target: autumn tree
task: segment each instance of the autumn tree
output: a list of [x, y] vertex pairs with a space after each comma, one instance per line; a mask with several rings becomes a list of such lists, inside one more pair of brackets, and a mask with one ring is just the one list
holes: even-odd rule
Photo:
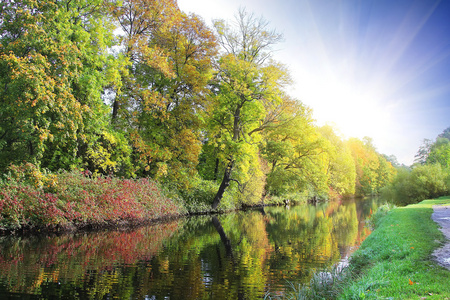
[[165, 76], [170, 77], [174, 76], [168, 60], [168, 54], [158, 45], [153, 40], [157, 32], [169, 26], [172, 20], [178, 12], [175, 1], [171, 0], [140, 0], [118, 1], [113, 0], [106, 2], [109, 10], [115, 19], [117, 24], [121, 30], [120, 36], [121, 38], [123, 55], [129, 60], [129, 69], [130, 73], [123, 73], [126, 84], [126, 89], [112, 100], [112, 121], [116, 122], [120, 113], [124, 116], [131, 105], [130, 101], [138, 101], [137, 97], [145, 98], [145, 87], [141, 87], [135, 76], [138, 71], [135, 69], [140, 66], [145, 65], [159, 72]]
[[356, 174], [355, 165], [349, 145], [336, 134], [331, 126], [322, 126], [319, 130], [323, 137], [329, 141], [330, 145], [328, 149], [329, 161], [327, 168], [328, 180], [328, 184], [331, 196], [336, 195], [346, 196], [355, 194], [355, 186]]
[[376, 150], [372, 143], [372, 138], [365, 137], [363, 142], [357, 138], [353, 138], [348, 141], [355, 162], [356, 172], [356, 194], [361, 196], [363, 195], [378, 194], [382, 188], [391, 183], [396, 173], [395, 169], [390, 162], [389, 162], [380, 154]]
[[233, 177], [233, 170], [241, 168], [241, 175], [245, 176], [245, 170], [249, 163], [256, 163], [258, 148], [256, 144], [259, 140], [261, 132], [265, 128], [264, 122], [269, 108], [282, 102], [282, 98], [284, 94], [283, 88], [289, 83], [289, 77], [284, 67], [270, 59], [270, 51], [272, 46], [281, 39], [281, 35], [268, 29], [268, 24], [263, 18], [258, 18], [241, 9], [236, 18], [235, 23], [231, 25], [222, 20], [215, 20], [215, 27], [219, 42], [222, 47], [223, 53], [217, 63], [217, 74], [213, 82], [214, 104], [210, 111], [210, 129], [208, 138], [221, 149], [219, 156], [224, 166], [223, 175], [220, 186], [212, 204], [213, 209], [217, 208], [225, 191], [232, 180], [240, 181]]
[[141, 175], [150, 175], [157, 178], [166, 178], [185, 185], [189, 183], [188, 178], [193, 175], [201, 148], [200, 137], [202, 126], [202, 113], [205, 109], [208, 91], [207, 84], [212, 76], [212, 60], [216, 53], [215, 37], [200, 18], [194, 15], [187, 15], [179, 11], [175, 1], [162, 0], [158, 1], [142, 0], [111, 4], [111, 9], [125, 34], [123, 38], [124, 54], [130, 61], [129, 76], [125, 78], [126, 86], [120, 95], [114, 99], [112, 106], [112, 117], [114, 124], [128, 133], [134, 151], [135, 163], [139, 166]]
[[6, 1], [0, 3], [0, 96], [2, 103], [0, 110], [0, 136], [1, 168], [5, 168], [5, 163], [15, 163], [25, 161], [33, 162], [52, 169], [69, 168], [82, 165], [91, 145], [107, 130], [107, 107], [102, 103], [101, 95], [106, 86], [120, 86], [115, 59], [106, 50], [114, 45], [112, 33], [113, 27], [102, 8], [102, 0], [50, 1]]

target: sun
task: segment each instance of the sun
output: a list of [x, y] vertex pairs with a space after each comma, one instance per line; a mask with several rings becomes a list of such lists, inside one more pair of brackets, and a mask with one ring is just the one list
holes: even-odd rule
[[294, 92], [301, 101], [310, 106], [314, 107], [313, 113], [318, 125], [332, 124], [343, 134], [347, 137], [354, 137], [361, 138], [368, 136], [374, 139], [378, 137], [386, 135], [387, 131], [391, 125], [390, 105], [383, 105], [384, 101], [383, 88], [380, 86], [372, 86], [363, 81], [359, 81], [354, 78], [350, 79], [344, 76], [335, 76], [324, 74], [313, 76], [310, 72], [308, 75], [298, 79], [297, 90]]

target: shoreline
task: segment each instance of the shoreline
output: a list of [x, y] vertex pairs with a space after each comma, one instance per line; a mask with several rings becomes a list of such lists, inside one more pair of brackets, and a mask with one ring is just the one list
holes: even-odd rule
[[[413, 299], [450, 299], [450, 288], [447, 284], [450, 269], [444, 267], [440, 262], [449, 258], [448, 256], [438, 256], [444, 253], [449, 256], [450, 252], [438, 252], [442, 245], [450, 246], [448, 239], [443, 233], [450, 233], [450, 196], [420, 202], [403, 207], [397, 207], [391, 210], [376, 220], [375, 229], [355, 252], [350, 256], [349, 277], [340, 285], [338, 295], [335, 299], [349, 299], [353, 297], [360, 299], [366, 298]], [[445, 215], [435, 214], [435, 207], [438, 212], [444, 211]], [[439, 217], [445, 224], [436, 221]]]
[[99, 222], [87, 222], [76, 224], [71, 224], [57, 225], [52, 227], [48, 226], [25, 226], [15, 229], [8, 229], [0, 228], [0, 237], [11, 236], [38, 236], [42, 235], [46, 236], [51, 235], [60, 235], [81, 232], [95, 232], [109, 230], [117, 230], [124, 231], [146, 226], [169, 222], [184, 218], [199, 216], [211, 216], [241, 211], [260, 209], [265, 207], [280, 206], [284, 205], [270, 204], [256, 204], [252, 206], [247, 206], [240, 208], [228, 210], [205, 211], [191, 212], [183, 214], [170, 214], [157, 218], [135, 219]]

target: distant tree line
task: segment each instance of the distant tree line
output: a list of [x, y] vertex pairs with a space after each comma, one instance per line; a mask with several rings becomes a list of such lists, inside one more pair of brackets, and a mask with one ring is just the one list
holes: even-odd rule
[[424, 139], [423, 143], [420, 147], [415, 157], [415, 162], [410, 168], [402, 166], [398, 168], [398, 172], [392, 183], [382, 192], [396, 203], [401, 205], [419, 202], [425, 199], [434, 198], [450, 194], [450, 127], [439, 134], [435, 140]]

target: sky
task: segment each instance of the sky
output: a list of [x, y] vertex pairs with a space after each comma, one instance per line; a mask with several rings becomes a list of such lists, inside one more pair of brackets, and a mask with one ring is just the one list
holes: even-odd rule
[[331, 124], [343, 138], [356, 137], [361, 139], [366, 136], [371, 137], [378, 152], [389, 155], [395, 155], [400, 163], [412, 165], [415, 155], [425, 139], [434, 140], [445, 128], [450, 127], [450, 0], [435, 1], [427, 0], [265, 0], [177, 0], [181, 11], [198, 14], [212, 28], [212, 19], [222, 19], [232, 21], [240, 8], [244, 8], [248, 11], [267, 20], [270, 27], [283, 34], [284, 41], [274, 46], [274, 58], [288, 67], [294, 80], [290, 95], [312, 108], [317, 125]]

